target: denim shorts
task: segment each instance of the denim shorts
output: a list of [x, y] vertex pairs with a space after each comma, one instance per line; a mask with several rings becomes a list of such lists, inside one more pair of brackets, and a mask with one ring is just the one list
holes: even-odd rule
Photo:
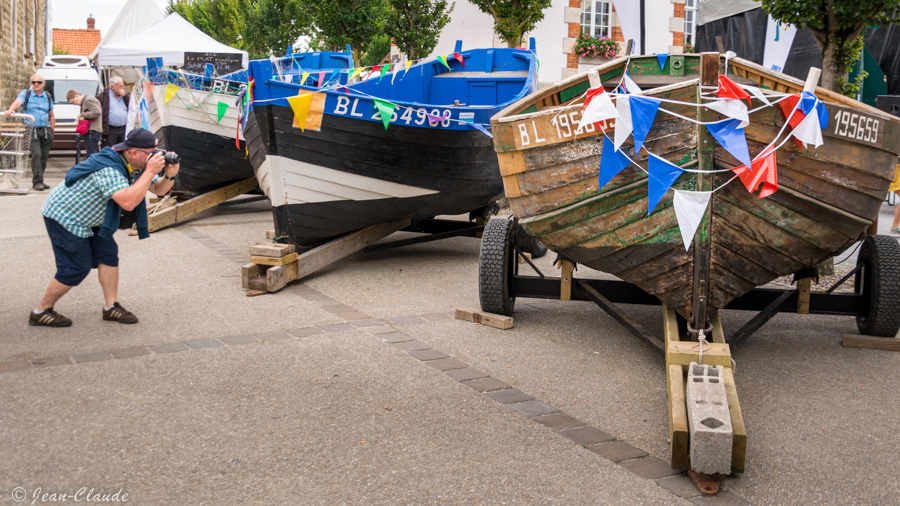
[[92, 229], [94, 236], [87, 238], [78, 237], [67, 230], [55, 220], [44, 217], [45, 224], [50, 238], [55, 257], [57, 269], [55, 279], [66, 286], [77, 286], [86, 278], [92, 268], [96, 268], [100, 264], [118, 267], [118, 247], [114, 239], [107, 240], [98, 236], [100, 228], [96, 227]]

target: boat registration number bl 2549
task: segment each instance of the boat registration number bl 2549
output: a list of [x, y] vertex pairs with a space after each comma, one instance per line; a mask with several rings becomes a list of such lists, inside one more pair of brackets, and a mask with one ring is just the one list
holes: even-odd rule
[[[442, 110], [435, 108], [430, 110], [423, 108], [414, 108], [401, 106], [394, 109], [389, 123], [400, 122], [407, 125], [424, 125], [448, 127], [451, 123], [451, 111], [447, 109]], [[358, 98], [351, 98], [339, 95], [332, 114], [349, 116], [361, 118], [365, 116], [364, 110], [368, 107], [372, 107], [370, 102], [365, 102], [360, 106]], [[382, 122], [381, 114], [376, 110], [367, 118], [373, 121]], [[442, 120], [433, 125], [429, 123], [427, 113]]]
[[[584, 137], [597, 134], [597, 130], [594, 124], [588, 124], [583, 129], [579, 126], [581, 118], [581, 109], [564, 111], [551, 115], [545, 114], [514, 123], [514, 136], [517, 149], [530, 148], [554, 143], [564, 140]], [[600, 123], [604, 130], [610, 130], [614, 128], [614, 122], [604, 121]]]
[[882, 121], [878, 118], [853, 112], [846, 110], [839, 110], [832, 121], [835, 123], [832, 132], [836, 136], [880, 146], [880, 132], [882, 125]]

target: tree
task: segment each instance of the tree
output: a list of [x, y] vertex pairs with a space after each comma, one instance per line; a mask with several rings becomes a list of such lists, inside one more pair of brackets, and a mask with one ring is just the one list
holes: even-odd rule
[[450, 4], [449, 9], [447, 0], [388, 0], [391, 10], [387, 17], [385, 28], [386, 33], [391, 36], [400, 50], [407, 55], [411, 61], [428, 55], [435, 47], [442, 30], [450, 20], [450, 15], [455, 7], [455, 3]]
[[344, 49], [346, 45], [350, 44], [354, 52], [354, 61], [361, 62], [360, 57], [366, 50], [370, 42], [383, 33], [384, 20], [387, 14], [387, 0], [332, 0], [323, 2], [310, 3], [314, 18], [314, 23], [317, 30], [316, 38], [326, 49], [339, 51]]
[[301, 35], [309, 35], [313, 30], [313, 20], [310, 3], [302, 0], [241, 0], [245, 5], [245, 17], [241, 31], [243, 47], [250, 54], [251, 58], [264, 58], [272, 54], [279, 56], [283, 54], [288, 46], [292, 46]]
[[534, 29], [535, 25], [545, 17], [543, 11], [551, 5], [551, 0], [468, 0], [473, 4], [477, 6], [481, 11], [491, 15], [495, 21], [494, 31], [511, 47], [521, 47], [525, 34]]
[[240, 49], [246, 50], [251, 58], [264, 58], [270, 55], [282, 55], [287, 47], [293, 45], [299, 36], [312, 33], [312, 18], [308, 2], [301, 0], [170, 0], [166, 12], [176, 12], [196, 27], [219, 42]]
[[900, 7], [900, 0], [761, 0], [762, 8], [776, 20], [795, 25], [798, 29], [807, 28], [811, 30], [823, 56], [822, 87], [843, 93], [851, 91], [855, 86], [846, 82], [849, 69], [858, 58], [863, 46], [862, 38], [864, 29], [871, 24], [888, 24], [900, 22], [897, 12]]

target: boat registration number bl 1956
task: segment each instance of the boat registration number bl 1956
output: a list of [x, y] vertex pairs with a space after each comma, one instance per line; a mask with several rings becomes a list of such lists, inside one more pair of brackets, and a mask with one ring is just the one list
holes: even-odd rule
[[[563, 111], [553, 115], [543, 115], [521, 121], [514, 124], [514, 134], [517, 149], [534, 147], [546, 144], [552, 144], [564, 140], [583, 137], [596, 134], [595, 124], [587, 124], [583, 129], [580, 125], [581, 109], [567, 111]], [[601, 121], [600, 126], [607, 131], [614, 128], [614, 122]]]
[[867, 143], [877, 146], [880, 146], [880, 132], [882, 125], [882, 121], [878, 118], [853, 112], [846, 110], [839, 110], [833, 119], [834, 125], [832, 133], [836, 136]]

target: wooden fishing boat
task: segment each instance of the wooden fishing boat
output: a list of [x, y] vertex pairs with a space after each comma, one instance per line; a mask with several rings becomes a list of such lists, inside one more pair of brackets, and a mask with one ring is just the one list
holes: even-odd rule
[[[793, 138], [777, 150], [777, 191], [763, 199], [748, 191], [739, 180], [726, 184], [735, 174], [730, 170], [742, 164], [714, 140], [705, 127], [689, 120], [712, 122], [726, 117], [699, 105], [716, 89], [719, 74], [725, 74], [726, 61], [715, 54], [669, 56], [662, 68], [656, 56], [621, 58], [595, 69], [607, 93], [619, 87], [624, 70], [644, 90], [636, 95], [678, 101], [663, 107], [681, 117], [660, 111], [637, 155], [631, 138], [621, 148], [634, 162], [600, 188], [598, 175], [604, 144], [604, 132], [592, 125], [579, 130], [584, 92], [591, 88], [588, 74], [579, 75], [517, 101], [492, 118], [495, 146], [510, 207], [523, 229], [570, 261], [612, 274], [646, 291], [683, 316], [696, 329], [708, 328], [711, 316], [734, 299], [778, 277], [811, 268], [863, 238], [876, 217], [891, 182], [900, 149], [900, 119], [819, 87], [814, 95], [825, 103], [831, 119], [823, 129], [824, 145], [803, 149]], [[673, 191], [667, 191], [652, 213], [648, 213], [647, 151], [694, 173], [683, 173], [671, 187], [681, 191], [714, 191], [689, 249], [685, 248], [673, 204]], [[750, 156], [755, 157], [780, 134], [787, 118], [779, 106], [769, 107], [754, 97], [745, 134]], [[801, 93], [805, 83], [738, 58], [727, 61], [727, 74], [736, 82], [784, 93]], [[883, 313], [868, 325], [897, 330], [898, 316]], [[878, 244], [897, 243], [893, 241], [866, 241], [862, 255], [878, 255]], [[612, 138], [617, 121], [609, 120], [603, 128]], [[900, 257], [891, 260], [900, 275]]]
[[[215, 77], [180, 72], [158, 67], [154, 59], [148, 59], [148, 76], [154, 85], [148, 105], [151, 129], [159, 140], [159, 147], [180, 154], [182, 167], [175, 183], [175, 191], [190, 194], [199, 194], [254, 176], [244, 140], [242, 115], [245, 111], [244, 100], [248, 82], [246, 71]], [[352, 61], [346, 53], [295, 53], [289, 57], [303, 62], [305, 69], [348, 68]], [[169, 83], [178, 87], [175, 95], [166, 100]]]
[[[246, 127], [250, 156], [260, 186], [273, 205], [276, 234], [302, 246], [313, 246], [349, 232], [384, 223], [428, 218], [445, 214], [459, 214], [485, 208], [502, 196], [502, 185], [489, 129], [491, 115], [536, 89], [536, 60], [532, 49], [476, 49], [463, 51], [457, 42], [458, 59], [431, 60], [380, 75], [376, 73], [362, 81], [344, 86], [329, 86], [336, 81], [324, 73], [321, 83], [312, 85], [286, 78], [295, 62], [291, 59], [251, 61], [248, 74], [255, 80], [253, 114]], [[287, 98], [311, 95], [307, 116], [296, 118]], [[375, 100], [393, 111], [384, 122]]]

